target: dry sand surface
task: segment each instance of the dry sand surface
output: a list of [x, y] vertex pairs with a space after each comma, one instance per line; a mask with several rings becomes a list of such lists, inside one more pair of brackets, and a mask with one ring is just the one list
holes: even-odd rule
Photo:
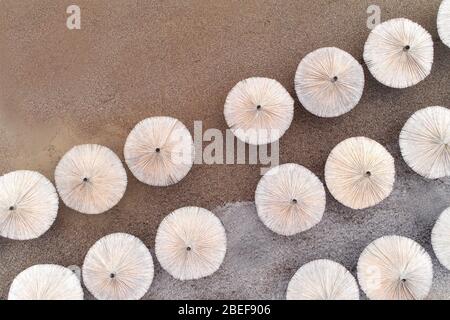
[[[123, 146], [127, 134], [137, 122], [148, 116], [169, 115], [178, 118], [193, 132], [193, 121], [202, 120], [204, 128], [226, 129], [223, 111], [225, 96], [237, 81], [252, 76], [264, 76], [279, 80], [295, 98], [293, 80], [297, 65], [304, 55], [319, 47], [336, 46], [349, 52], [362, 63], [363, 46], [368, 34], [366, 9], [371, 4], [379, 4], [383, 20], [399, 17], [410, 18], [425, 27], [432, 35], [435, 42], [435, 62], [430, 76], [416, 86], [401, 90], [388, 88], [375, 81], [364, 66], [366, 84], [361, 102], [353, 111], [334, 119], [318, 118], [305, 111], [297, 101], [293, 123], [280, 142], [280, 162], [296, 162], [309, 168], [323, 180], [323, 171], [326, 158], [333, 147], [347, 137], [362, 135], [372, 138], [386, 146], [396, 159], [397, 181], [392, 196], [375, 208], [357, 211], [343, 207], [327, 193], [327, 208], [322, 222], [307, 232], [291, 237], [282, 237], [270, 232], [257, 218], [253, 203], [255, 187], [260, 177], [259, 165], [195, 165], [186, 178], [176, 185], [164, 188], [150, 187], [138, 182], [128, 170], [129, 185], [122, 201], [110, 211], [99, 215], [85, 215], [66, 208], [62, 202], [55, 225], [39, 239], [28, 241], [0, 240], [0, 298], [6, 298], [12, 279], [22, 270], [36, 263], [54, 263], [64, 265], [81, 265], [88, 249], [99, 238], [109, 233], [121, 231], [133, 234], [142, 239], [153, 252], [156, 229], [163, 217], [176, 208], [189, 205], [201, 206], [215, 211], [223, 221], [228, 233], [228, 251], [222, 268], [213, 276], [195, 281], [181, 282], [173, 279], [155, 262], [155, 280], [145, 298], [284, 298], [287, 283], [298, 267], [312, 259], [329, 258], [342, 263], [355, 275], [357, 259], [363, 248], [377, 237], [388, 234], [408, 235], [424, 246], [433, 259], [435, 275], [431, 298], [450, 299], [450, 272], [438, 264], [430, 244], [430, 231], [439, 213], [450, 204], [450, 180], [444, 179], [431, 181], [422, 178], [410, 170], [401, 159], [398, 143], [399, 130], [413, 112], [425, 106], [450, 104], [450, 50], [439, 41], [435, 27], [439, 0], [381, 1], [264, 1], [260, 0], [238, 1], [40, 0], [0, 0], [0, 174], [19, 169], [38, 170], [54, 181], [54, 169], [59, 159], [71, 146], [84, 143], [97, 143], [110, 147], [123, 159]], [[73, 2], [81, 6], [81, 30], [67, 30], [66, 25], [66, 7]]]

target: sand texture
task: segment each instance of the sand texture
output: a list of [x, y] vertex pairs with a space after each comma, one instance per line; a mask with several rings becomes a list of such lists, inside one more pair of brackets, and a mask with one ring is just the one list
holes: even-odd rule
[[[183, 282], [171, 278], [155, 260], [155, 279], [145, 299], [251, 298], [284, 299], [288, 281], [301, 265], [313, 259], [326, 258], [342, 263], [355, 275], [357, 259], [364, 247], [379, 236], [393, 234], [408, 236], [419, 242], [433, 258], [435, 276], [430, 298], [450, 299], [450, 272], [438, 263], [430, 245], [430, 234], [436, 218], [450, 203], [450, 179], [427, 180], [414, 173], [401, 159], [398, 138], [402, 126], [411, 114], [425, 106], [440, 105], [450, 107], [450, 49], [439, 41], [435, 20], [440, 0], [375, 1], [381, 8], [381, 20], [403, 17], [416, 21], [431, 33], [435, 42], [434, 64], [430, 76], [416, 86], [401, 90], [389, 88], [377, 82], [364, 65], [365, 87], [360, 103], [350, 112], [337, 118], [319, 118], [306, 111], [299, 103], [294, 91], [294, 75], [300, 59], [315, 48], [336, 46], [350, 53], [361, 63], [364, 43], [370, 31], [366, 26], [367, 8], [373, 1], [348, 0], [238, 1], [190, 1], [88, 0], [62, 1], [0, 0], [0, 174], [19, 169], [37, 170], [53, 181], [55, 166], [64, 153], [76, 144], [95, 143], [104, 145], [115, 151], [123, 162], [123, 148], [127, 135], [137, 122], [149, 116], [165, 115], [179, 118], [193, 134], [193, 122], [201, 119], [204, 128], [227, 129], [222, 109], [227, 93], [238, 81], [255, 75], [277, 79], [295, 98], [295, 112], [292, 124], [280, 141], [280, 163], [296, 162], [312, 170], [322, 181], [325, 161], [332, 148], [345, 138], [363, 135], [382, 143], [395, 158], [397, 178], [392, 195], [376, 207], [359, 211], [346, 208], [333, 199], [327, 190], [327, 204], [323, 220], [310, 230], [291, 237], [275, 235], [259, 221], [253, 204], [255, 188], [260, 178], [260, 165], [196, 165], [180, 183], [165, 188], [151, 187], [137, 181], [127, 168], [128, 187], [122, 200], [111, 211], [98, 215], [85, 215], [66, 208], [62, 202], [54, 225], [39, 239], [27, 241], [0, 240], [0, 298], [6, 298], [12, 280], [22, 270], [34, 264], [43, 263], [80, 266], [88, 249], [101, 237], [112, 232], [128, 232], [140, 238], [150, 249], [154, 258], [154, 241], [157, 227], [165, 215], [180, 207], [192, 205], [212, 210], [223, 220], [228, 236], [228, 250], [222, 267], [216, 274], [200, 280]], [[66, 7], [73, 2], [81, 7], [81, 30], [67, 30], [66, 25]]]

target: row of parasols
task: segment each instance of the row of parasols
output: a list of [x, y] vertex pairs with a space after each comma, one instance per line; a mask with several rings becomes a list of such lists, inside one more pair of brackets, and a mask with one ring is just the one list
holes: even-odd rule
[[[60, 196], [67, 207], [86, 214], [99, 214], [114, 207], [124, 195], [127, 184], [127, 174], [119, 157], [107, 147], [89, 144], [72, 147], [60, 160], [55, 170], [56, 189], [49, 180], [38, 172], [19, 170], [0, 176], [0, 235], [11, 239], [26, 240], [39, 237], [49, 229], [56, 218]], [[174, 211], [164, 218], [158, 229], [155, 241], [155, 254], [163, 269], [179, 280], [196, 279], [210, 275], [219, 269], [226, 254], [226, 232], [221, 222], [211, 211], [196, 207], [185, 207]], [[345, 206], [355, 209], [364, 209], [378, 204], [392, 192], [395, 178], [394, 159], [380, 143], [366, 137], [352, 137], [341, 142], [331, 151], [325, 166], [325, 182], [332, 196]], [[372, 242], [363, 252], [358, 263], [358, 279], [362, 289], [370, 299], [421, 299], [427, 296], [432, 284], [432, 266], [430, 257], [420, 245], [411, 239], [398, 236], [386, 236]], [[310, 229], [322, 219], [326, 201], [324, 186], [316, 175], [301, 165], [288, 163], [270, 169], [261, 179], [255, 191], [255, 201], [258, 215], [263, 223], [275, 233], [288, 236]], [[188, 174], [194, 162], [194, 144], [189, 131], [179, 120], [169, 117], [152, 117], [139, 122], [128, 135], [124, 148], [125, 161], [133, 175], [141, 182], [154, 186], [167, 186], [178, 182]], [[147, 247], [136, 237], [122, 232], [101, 237], [88, 251], [82, 269], [82, 278], [87, 289], [98, 299], [140, 299], [149, 289], [153, 279], [153, 259]], [[364, 84], [364, 73], [360, 64], [349, 54], [337, 48], [322, 48], [308, 54], [299, 64], [295, 77], [295, 88], [300, 101], [305, 108], [317, 116], [330, 117], [338, 116], [353, 109], [361, 98]], [[433, 42], [428, 32], [412, 21], [402, 18], [382, 22], [371, 31], [364, 48], [364, 59], [372, 76], [386, 85], [397, 88], [412, 86], [425, 78], [430, 72], [433, 59]], [[238, 139], [250, 144], [267, 144], [278, 140], [291, 125], [295, 101], [279, 82], [265, 78], [249, 78], [238, 83], [227, 96], [224, 108], [225, 120]], [[450, 109], [434, 106], [419, 110], [410, 117], [401, 131], [399, 141], [403, 159], [418, 174], [431, 179], [450, 176]], [[301, 267], [288, 284], [287, 299], [359, 299], [359, 290], [356, 280], [341, 264], [328, 260], [316, 260]], [[54, 265], [35, 265], [21, 272], [11, 283], [9, 299], [83, 299], [83, 292], [79, 278], [65, 267]], [[450, 210], [446, 209], [439, 218], [432, 232], [433, 248], [440, 262], [450, 270]], [[438, 16], [438, 27], [442, 41], [450, 45], [450, 0], [443, 0]]]

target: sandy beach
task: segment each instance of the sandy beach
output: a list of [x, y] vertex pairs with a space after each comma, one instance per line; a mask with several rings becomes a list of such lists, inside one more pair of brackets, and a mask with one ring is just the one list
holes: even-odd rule
[[[68, 208], [61, 202], [56, 221], [47, 233], [35, 240], [19, 241], [0, 238], [0, 298], [6, 299], [12, 279], [21, 271], [34, 264], [50, 263], [81, 266], [86, 252], [97, 239], [112, 232], [127, 232], [139, 237], [151, 250], [155, 263], [155, 279], [144, 299], [233, 299], [283, 299], [288, 281], [302, 264], [317, 258], [329, 258], [341, 263], [355, 275], [357, 259], [366, 245], [382, 235], [397, 234], [410, 237], [420, 243], [432, 257], [435, 275], [429, 299], [450, 299], [450, 271], [439, 264], [430, 244], [430, 234], [436, 218], [450, 203], [450, 179], [427, 180], [414, 173], [402, 160], [398, 143], [399, 132], [410, 115], [423, 107], [438, 105], [450, 107], [450, 49], [439, 40], [435, 21], [440, 0], [380, 1], [308, 1], [304, 0], [288, 1], [156, 1], [120, 0], [30, 1], [0, 0], [0, 174], [20, 169], [37, 170], [54, 182], [54, 169], [60, 158], [75, 144], [96, 143], [110, 147], [123, 161], [123, 148], [126, 137], [135, 124], [146, 117], [164, 115], [178, 118], [194, 134], [194, 121], [202, 121], [203, 130], [215, 128], [225, 132], [227, 127], [223, 114], [224, 102], [228, 92], [238, 81], [255, 75], [277, 79], [295, 99], [295, 112], [292, 124], [280, 141], [280, 163], [295, 162], [309, 168], [324, 182], [324, 163], [332, 148], [343, 139], [354, 136], [366, 136], [382, 143], [395, 158], [397, 177], [393, 194], [377, 207], [356, 211], [342, 206], [327, 192], [327, 205], [323, 220], [309, 231], [290, 237], [279, 236], [271, 232], [259, 221], [253, 204], [255, 188], [260, 178], [260, 164], [195, 164], [184, 180], [170, 187], [151, 187], [139, 182], [127, 168], [128, 186], [124, 197], [111, 211], [97, 215], [84, 215]], [[183, 282], [174, 279], [161, 268], [154, 255], [154, 241], [157, 228], [162, 219], [174, 209], [191, 205], [200, 206], [217, 213], [227, 229], [228, 249], [222, 268], [214, 275], [200, 280]], [[366, 9], [371, 4], [380, 5], [382, 21], [399, 17], [408, 18], [420, 24], [431, 33], [434, 41], [434, 64], [430, 75], [416, 86], [401, 90], [385, 87], [370, 75], [362, 59], [363, 47], [368, 34]], [[299, 103], [294, 90], [294, 76], [298, 63], [310, 50], [334, 45], [352, 54], [364, 66], [365, 86], [361, 101], [351, 112], [336, 118], [319, 118], [307, 112]], [[69, 30], [66, 26], [66, 7], [74, 2], [81, 7], [81, 30]], [[85, 289], [85, 298], [93, 298]]]

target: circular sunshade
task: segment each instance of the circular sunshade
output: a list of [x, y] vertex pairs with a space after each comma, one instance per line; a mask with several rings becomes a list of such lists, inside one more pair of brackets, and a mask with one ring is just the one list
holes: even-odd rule
[[441, 3], [438, 13], [437, 20], [437, 25], [439, 36], [441, 40], [446, 46], [450, 47], [450, 0], [443, 0]]
[[21, 170], [8, 173], [0, 177], [0, 235], [12, 239], [21, 240], [25, 240], [37, 238], [46, 232], [51, 226], [56, 218], [58, 209], [58, 196], [55, 188], [51, 182], [45, 177], [39, 173], [32, 171]]
[[55, 180], [58, 191], [64, 203], [70, 208], [82, 213], [91, 214], [98, 214], [106, 211], [110, 209], [118, 203], [124, 194], [127, 183], [127, 177], [126, 172], [120, 160], [115, 153], [106, 147], [94, 144], [77, 145], [67, 152], [58, 163], [55, 172]]
[[402, 155], [406, 163], [417, 173], [427, 178], [433, 179], [450, 176], [450, 110], [446, 108], [437, 106], [422, 109], [416, 112], [408, 119], [401, 132], [399, 142]]
[[436, 222], [432, 232], [431, 240], [434, 251], [440, 263], [450, 270], [450, 208], [445, 209]]
[[212, 213], [205, 209], [197, 207], [184, 207], [174, 211], [163, 219], [158, 229], [155, 242], [155, 249], [156, 255], [162, 267], [175, 278], [181, 280], [188, 280], [201, 278], [210, 275], [218, 270], [224, 258], [226, 251], [226, 237], [225, 230], [220, 220]]
[[369, 299], [378, 300], [403, 300], [424, 299], [428, 294], [431, 288], [433, 274], [431, 258], [423, 248], [417, 243], [409, 238], [398, 236], [384, 236], [370, 243], [364, 250], [359, 258], [357, 267], [358, 279], [362, 289], [366, 294]]
[[369, 35], [364, 47], [364, 59], [371, 74], [380, 82], [387, 86], [395, 88], [403, 88], [412, 86], [418, 83], [428, 76], [431, 70], [433, 59], [433, 41], [431, 35], [422, 27], [418, 24], [405, 18], [397, 18], [381, 23], [374, 28]]
[[395, 179], [395, 172], [394, 159], [382, 145], [371, 139], [364, 137], [353, 137], [340, 142], [331, 152], [327, 160], [325, 167], [325, 178], [327, 187], [334, 198], [346, 206], [355, 209], [362, 209], [376, 205], [384, 199], [391, 193]]
[[192, 138], [190, 133], [183, 123], [174, 118], [168, 117], [152, 117], [143, 120], [136, 125], [127, 138], [124, 149], [124, 155], [126, 163], [135, 177], [142, 182], [154, 186], [168, 186], [176, 183], [185, 177], [193, 165], [194, 157], [194, 147]]
[[50, 264], [41, 264], [32, 266], [19, 273], [12, 282], [8, 296], [8, 300], [83, 300], [83, 290], [77, 276], [69, 269], [62, 266]]
[[325, 259], [320, 259], [308, 263], [302, 266], [295, 274], [289, 283], [286, 295], [286, 300], [359, 300], [359, 289], [356, 281], [352, 274], [342, 265], [333, 261]]
[[85, 286], [98, 300], [139, 300], [149, 289], [153, 279], [154, 271], [153, 259], [148, 249], [143, 242], [136, 237], [125, 233], [112, 233], [98, 240], [89, 250], [85, 258], [82, 271]]
[[263, 223], [270, 229], [275, 232], [282, 235], [292, 235], [306, 230], [317, 224], [322, 218], [325, 208], [326, 199], [325, 192], [322, 182], [308, 169], [298, 164], [290, 163], [278, 166], [271, 169], [263, 176], [258, 184], [255, 194], [255, 202], [258, 214]]
[[302, 105], [310, 112], [319, 117], [336, 117], [348, 112], [356, 106], [362, 96], [364, 85], [364, 74], [362, 66], [348, 53], [340, 49], [332, 47], [327, 47], [315, 50], [304, 57], [298, 66], [295, 77], [295, 87], [297, 95]]
[[227, 123], [234, 135], [242, 141], [254, 145], [268, 144], [278, 140], [285, 132], [289, 127], [293, 119], [294, 107], [294, 101], [288, 92], [280, 83], [275, 80], [261, 77], [253, 77], [241, 81], [234, 86], [227, 96], [224, 108], [224, 115]]

